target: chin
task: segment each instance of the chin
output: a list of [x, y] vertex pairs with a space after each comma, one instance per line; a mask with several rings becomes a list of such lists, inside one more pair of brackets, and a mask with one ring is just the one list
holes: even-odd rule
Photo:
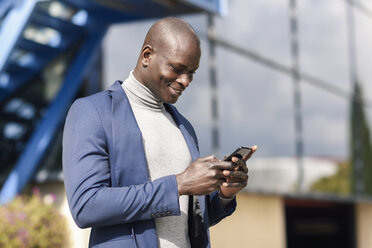
[[168, 97], [168, 98], [163, 100], [164, 103], [173, 104], [175, 104], [177, 102], [178, 98], [179, 97]]
[[178, 99], [173, 99], [175, 100], [171, 99], [173, 100], [164, 101], [164, 103], [173, 104], [175, 104], [176, 103]]

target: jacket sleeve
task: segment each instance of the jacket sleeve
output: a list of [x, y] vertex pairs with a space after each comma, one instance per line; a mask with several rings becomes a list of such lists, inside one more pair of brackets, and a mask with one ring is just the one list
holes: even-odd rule
[[235, 211], [237, 203], [236, 202], [236, 196], [224, 209], [223, 207], [219, 196], [217, 191], [214, 192], [208, 196], [207, 201], [209, 222], [209, 226], [212, 226], [216, 224], [226, 217], [229, 216]]
[[66, 193], [72, 215], [77, 225], [81, 228], [119, 224], [151, 219], [153, 218], [180, 214], [176, 179], [174, 175], [164, 177], [151, 182], [149, 181], [139, 185], [133, 185], [126, 187], [111, 187], [111, 182], [108, 150], [106, 137], [100, 116], [94, 105], [86, 98], [82, 98], [74, 102], [70, 109], [66, 119], [63, 137], [63, 170]]

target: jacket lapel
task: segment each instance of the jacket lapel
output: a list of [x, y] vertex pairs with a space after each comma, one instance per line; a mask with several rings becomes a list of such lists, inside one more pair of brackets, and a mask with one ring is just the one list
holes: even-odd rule
[[112, 114], [112, 139], [114, 151], [112, 155], [114, 160], [111, 167], [114, 171], [111, 173], [117, 186], [124, 186], [134, 184], [140, 184], [149, 179], [142, 137], [142, 135], [137, 123], [127, 97], [121, 85], [121, 81], [116, 81], [109, 89], [112, 96], [112, 104], [111, 108]]
[[[199, 152], [195, 143], [194, 139], [190, 133], [186, 128], [184, 123], [182, 121], [180, 115], [173, 105], [165, 104], [166, 109], [170, 112], [181, 131], [184, 137], [190, 151], [192, 158], [193, 161], [199, 158]], [[204, 225], [207, 229], [207, 227], [206, 223], [208, 223], [208, 217], [206, 209], [206, 197], [204, 196], [198, 196], [198, 201], [203, 218]], [[194, 209], [196, 204], [198, 203], [194, 203]]]
[[177, 125], [181, 131], [189, 149], [191, 156], [193, 161], [197, 159], [199, 156], [199, 152], [198, 150], [195, 142], [194, 139], [190, 133], [186, 128], [184, 123], [182, 121], [180, 115], [173, 105], [165, 104], [164, 105], [167, 111], [171, 114]]

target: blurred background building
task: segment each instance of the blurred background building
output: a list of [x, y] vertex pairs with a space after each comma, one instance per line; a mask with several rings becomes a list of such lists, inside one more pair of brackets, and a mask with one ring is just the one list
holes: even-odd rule
[[92, 94], [106, 88], [118, 79], [124, 80], [134, 67], [146, 32], [157, 18], [172, 15], [183, 17], [194, 27], [201, 37], [202, 59], [194, 80], [175, 106], [193, 123], [198, 135], [202, 155], [217, 154], [221, 157], [241, 145], [258, 145], [259, 149], [249, 162], [250, 176], [248, 186], [238, 197], [238, 210], [234, 215], [211, 230], [213, 247], [289, 247], [349, 247], [372, 248], [372, 152], [370, 131], [372, 120], [372, 62], [372, 2], [364, 0], [277, 0], [273, 1], [215, 0], [62, 0], [58, 1], [24, 0], [0, 0], [0, 203], [5, 204], [31, 185], [38, 185], [44, 194], [55, 192], [58, 196], [57, 204], [71, 224], [71, 247], [86, 247], [88, 229], [80, 233], [72, 222], [64, 195], [61, 165], [61, 142], [64, 119], [68, 109], [75, 98]]

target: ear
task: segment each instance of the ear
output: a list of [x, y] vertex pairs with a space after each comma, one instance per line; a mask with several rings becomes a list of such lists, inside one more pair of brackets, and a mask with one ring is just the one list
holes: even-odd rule
[[141, 57], [141, 63], [143, 67], [147, 67], [149, 64], [151, 60], [151, 56], [152, 56], [154, 51], [151, 45], [146, 45], [142, 48]]

